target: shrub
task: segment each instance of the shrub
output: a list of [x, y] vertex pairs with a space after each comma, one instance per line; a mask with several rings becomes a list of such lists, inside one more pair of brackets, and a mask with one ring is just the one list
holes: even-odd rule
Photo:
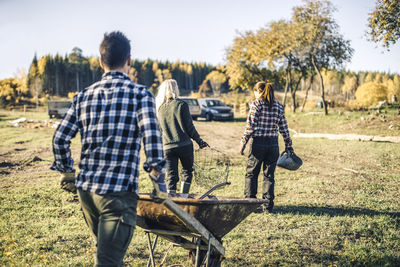
[[72, 92], [68, 92], [68, 97], [69, 99], [73, 99], [73, 97], [77, 94], [79, 93], [76, 91]]
[[381, 83], [371, 82], [367, 82], [357, 88], [357, 90], [355, 94], [357, 104], [358, 104], [363, 107], [370, 107], [374, 105], [378, 104], [378, 102], [383, 100], [387, 100], [387, 86]]

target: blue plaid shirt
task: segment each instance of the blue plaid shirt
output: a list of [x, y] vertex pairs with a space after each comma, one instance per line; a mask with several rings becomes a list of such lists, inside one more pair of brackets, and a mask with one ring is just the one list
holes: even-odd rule
[[79, 167], [81, 171], [77, 176], [76, 187], [99, 194], [124, 191], [138, 192], [139, 156], [142, 140], [148, 164], [153, 168], [164, 169], [165, 162], [163, 156], [161, 136], [157, 122], [155, 104], [153, 96], [145, 86], [134, 84], [126, 74], [119, 72], [109, 72], [104, 74], [101, 81], [95, 83], [75, 96], [67, 113], [55, 132], [53, 139], [53, 150], [55, 161], [51, 168], [63, 172], [74, 172], [70, 148], [70, 140], [80, 131], [82, 147]]

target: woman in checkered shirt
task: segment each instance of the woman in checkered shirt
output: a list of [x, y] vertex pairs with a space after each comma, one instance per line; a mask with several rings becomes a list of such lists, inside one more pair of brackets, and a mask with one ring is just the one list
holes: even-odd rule
[[241, 147], [240, 152], [243, 156], [247, 142], [252, 138], [252, 142], [250, 146], [250, 150], [247, 163], [244, 194], [246, 198], [256, 198], [257, 192], [258, 176], [262, 166], [263, 172], [263, 181], [262, 198], [270, 200], [266, 208], [268, 212], [272, 211], [274, 204], [274, 173], [279, 155], [278, 136], [278, 132], [281, 133], [285, 142], [286, 151], [293, 152], [292, 143], [289, 133], [287, 122], [284, 113], [283, 105], [275, 99], [273, 87], [271, 83], [262, 82], [258, 82], [253, 89], [254, 91], [255, 100], [251, 103], [245, 131], [241, 140]]

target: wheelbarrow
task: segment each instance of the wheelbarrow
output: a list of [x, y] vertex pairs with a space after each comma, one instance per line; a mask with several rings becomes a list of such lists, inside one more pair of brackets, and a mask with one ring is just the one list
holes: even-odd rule
[[[158, 236], [171, 242], [171, 244], [158, 266], [162, 266], [169, 252], [172, 247], [177, 246], [189, 250], [194, 266], [220, 266], [225, 254], [225, 249], [222, 244], [222, 238], [262, 204], [268, 201], [263, 199], [242, 199], [230, 197], [223, 197], [208, 195], [207, 193], [201, 196], [194, 194], [170, 194], [168, 199], [161, 202], [152, 198], [150, 194], [139, 194], [139, 198], [137, 212], [138, 216], [137, 225], [145, 230], [147, 236], [150, 253], [147, 266], [155, 266], [154, 252], [156, 247]], [[151, 234], [156, 235], [153, 242], [151, 240]]]

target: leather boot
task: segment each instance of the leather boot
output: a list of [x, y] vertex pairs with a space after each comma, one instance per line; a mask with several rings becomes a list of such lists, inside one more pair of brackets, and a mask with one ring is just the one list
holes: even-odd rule
[[181, 182], [181, 193], [189, 193], [189, 188], [190, 190], [191, 183]]

